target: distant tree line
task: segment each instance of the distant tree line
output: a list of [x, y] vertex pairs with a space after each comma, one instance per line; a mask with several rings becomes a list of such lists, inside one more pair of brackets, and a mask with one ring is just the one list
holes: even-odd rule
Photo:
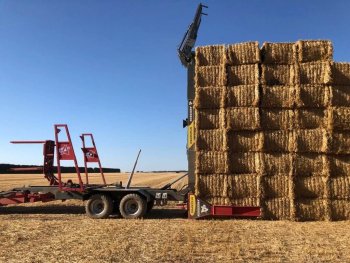
[[[35, 167], [39, 167], [41, 166], [31, 165], [22, 165], [4, 164], [0, 164], [0, 174], [13, 174], [17, 173], [30, 174], [42, 174], [42, 171], [14, 171], [9, 170], [12, 168], [24, 168]], [[61, 172], [64, 173], [74, 173], [76, 172], [75, 167], [67, 167], [61, 166]], [[120, 173], [120, 169], [118, 168], [103, 168], [103, 172], [106, 173]], [[88, 172], [91, 173], [100, 173], [99, 168], [88, 168]], [[83, 167], [79, 167], [79, 171], [83, 173], [84, 171], [85, 173], [85, 168]], [[57, 167], [55, 167], [53, 171], [57, 172]]]

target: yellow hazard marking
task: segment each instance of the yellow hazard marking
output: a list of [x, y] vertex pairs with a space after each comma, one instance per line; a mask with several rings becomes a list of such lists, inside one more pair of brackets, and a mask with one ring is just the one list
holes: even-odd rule
[[192, 147], [195, 142], [195, 122], [193, 121], [188, 127], [188, 138], [187, 147], [190, 148]]
[[196, 211], [196, 199], [194, 195], [190, 195], [189, 206], [190, 204], [190, 216], [194, 216]]

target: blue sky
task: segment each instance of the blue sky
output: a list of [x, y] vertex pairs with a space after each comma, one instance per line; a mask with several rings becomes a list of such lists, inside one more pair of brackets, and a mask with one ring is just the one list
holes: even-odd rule
[[[8, 141], [16, 139], [53, 139], [53, 123], [65, 123], [69, 125], [79, 163], [83, 164], [78, 135], [83, 132], [93, 132], [104, 166], [130, 170], [139, 148], [143, 149], [138, 170], [167, 170], [186, 169], [186, 130], [182, 128], [182, 119], [186, 117], [186, 71], [177, 58], [176, 49], [193, 16], [199, 2], [186, 0], [170, 1], [100, 1], [80, 0], [33, 1], [0, 0], [0, 145], [0, 163], [37, 164], [42, 163], [41, 146], [29, 145], [11, 145]], [[203, 2], [209, 6], [209, 16], [203, 18], [196, 45], [242, 42], [253, 40], [283, 42], [301, 39], [331, 39], [334, 44], [334, 58], [338, 61], [350, 61], [350, 43], [348, 10], [350, 10], [350, 1], [267, 1], [255, 0], [211, 1]]]

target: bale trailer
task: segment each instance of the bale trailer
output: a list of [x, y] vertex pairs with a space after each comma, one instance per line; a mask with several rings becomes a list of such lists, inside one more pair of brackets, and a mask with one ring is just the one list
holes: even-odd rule
[[[108, 218], [112, 213], [119, 213], [123, 218], [130, 219], [142, 218], [155, 206], [164, 206], [171, 202], [176, 202], [188, 212], [188, 218], [194, 219], [208, 217], [257, 217], [261, 215], [260, 207], [244, 206], [212, 205], [200, 199], [194, 194], [195, 176], [194, 123], [194, 114], [193, 103], [195, 94], [194, 89], [194, 54], [192, 50], [196, 41], [202, 15], [207, 15], [201, 11], [207, 6], [199, 4], [194, 18], [183, 38], [178, 48], [178, 53], [181, 63], [187, 68], [188, 82], [187, 88], [188, 110], [188, 115], [182, 126], [188, 128], [187, 152], [188, 160], [188, 173], [159, 188], [145, 187], [131, 187], [132, 180], [140, 153], [139, 151], [132, 171], [126, 184], [121, 182], [108, 184], [103, 171], [93, 135], [89, 133], [81, 135], [82, 149], [84, 155], [85, 177], [85, 182], [83, 182], [67, 124], [54, 124], [54, 140], [32, 141], [15, 141], [11, 143], [24, 144], [43, 144], [43, 167], [15, 168], [14, 171], [36, 171], [41, 170], [48, 182], [48, 186], [30, 186], [12, 189], [8, 191], [0, 192], [0, 206], [13, 205], [34, 202], [48, 202], [58, 200], [68, 200], [72, 199], [85, 201], [85, 209], [87, 216], [96, 219]], [[70, 179], [64, 182], [62, 177], [61, 166], [61, 161], [74, 161], [77, 182]], [[87, 163], [97, 163], [101, 174], [101, 184], [90, 184], [87, 167]], [[188, 176], [188, 183], [186, 187], [180, 190], [172, 188], [173, 184]], [[92, 141], [92, 147], [86, 147], [87, 137]], [[57, 177], [54, 173], [54, 162], [56, 158]], [[60, 139], [62, 132], [66, 134], [65, 139]]]

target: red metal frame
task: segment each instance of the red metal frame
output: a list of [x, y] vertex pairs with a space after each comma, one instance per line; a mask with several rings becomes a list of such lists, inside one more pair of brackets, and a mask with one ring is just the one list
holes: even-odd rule
[[192, 219], [196, 219], [206, 217], [257, 217], [261, 216], [261, 208], [253, 206], [232, 206], [216, 205], [212, 205], [202, 200], [195, 195], [191, 193], [188, 196], [188, 218]]
[[[54, 127], [55, 136], [56, 152], [57, 158], [56, 156], [57, 166], [58, 182], [60, 192], [61, 191], [84, 191], [84, 186], [81, 177], [79, 169], [78, 164], [71, 139], [68, 127], [66, 124], [55, 124]], [[79, 183], [80, 188], [73, 188], [67, 187], [63, 184], [62, 183], [61, 166], [61, 162], [62, 160], [66, 160], [73, 161], [76, 171]], [[63, 128], [65, 132], [67, 137], [67, 141], [60, 141], [58, 137], [59, 133], [60, 133], [62, 128]]]
[[[89, 184], [89, 179], [88, 172], [87, 163], [98, 163], [99, 168], [102, 179], [104, 184], [106, 185], [106, 182], [99, 156], [96, 145], [94, 139], [93, 134], [89, 133], [85, 133], [80, 136], [80, 139], [81, 137], [83, 147], [81, 148], [83, 152], [84, 156], [84, 163], [86, 179], [86, 184]], [[85, 140], [86, 137], [90, 137], [92, 143], [92, 147], [86, 147]]]
[[0, 207], [3, 206], [15, 204], [25, 203], [32, 202], [36, 202], [40, 201], [43, 202], [47, 202], [55, 200], [55, 196], [53, 194], [47, 193], [48, 194], [33, 193], [13, 192], [11, 193], [6, 194], [6, 196], [0, 197]]

